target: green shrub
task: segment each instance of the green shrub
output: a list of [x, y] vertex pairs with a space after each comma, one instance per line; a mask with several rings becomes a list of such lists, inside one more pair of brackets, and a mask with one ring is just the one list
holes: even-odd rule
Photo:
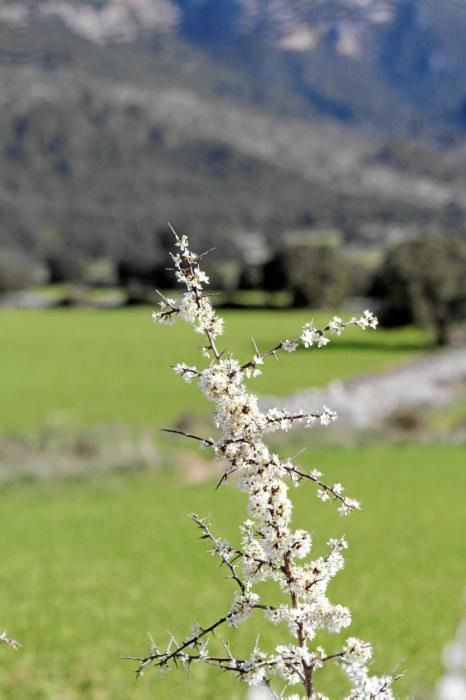
[[315, 308], [339, 306], [347, 295], [350, 283], [350, 269], [338, 248], [333, 245], [321, 243], [304, 243], [290, 245], [278, 252], [274, 258], [264, 265], [263, 272], [263, 285], [266, 290], [273, 291], [285, 289], [291, 292], [293, 307], [299, 307], [311, 306]]

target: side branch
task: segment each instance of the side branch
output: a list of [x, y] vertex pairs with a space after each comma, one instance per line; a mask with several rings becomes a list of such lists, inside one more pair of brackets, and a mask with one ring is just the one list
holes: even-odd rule
[[241, 551], [231, 548], [229, 544], [225, 541], [217, 538], [213, 535], [205, 521], [195, 514], [192, 514], [191, 517], [196, 524], [202, 531], [202, 539], [208, 539], [213, 543], [214, 547], [213, 553], [217, 554], [221, 558], [222, 562], [230, 571], [232, 580], [236, 582], [242, 593], [246, 593], [246, 587], [244, 583], [240, 578], [233, 562], [244, 554]]
[[321, 473], [315, 470], [313, 472], [307, 473], [300, 470], [292, 463], [284, 463], [284, 467], [293, 481], [298, 482], [305, 479], [313, 482], [319, 487], [318, 496], [323, 501], [328, 501], [332, 496], [335, 501], [340, 501], [339, 511], [342, 515], [346, 515], [355, 510], [359, 510], [361, 507], [360, 503], [355, 499], [347, 497], [343, 495], [343, 488], [341, 484], [334, 484], [331, 486], [321, 480]]
[[340, 317], [335, 316], [330, 320], [326, 326], [321, 329], [315, 328], [312, 321], [306, 324], [300, 336], [295, 338], [282, 340], [270, 349], [262, 353], [258, 353], [250, 360], [242, 365], [241, 370], [254, 369], [270, 356], [276, 356], [279, 351], [294, 352], [302, 343], [305, 348], [312, 347], [315, 342], [318, 348], [326, 346], [331, 340], [325, 334], [329, 332], [336, 336], [340, 336], [345, 329], [351, 326], [357, 326], [364, 330], [368, 328], [375, 329], [378, 324], [378, 320], [371, 312], [366, 310], [360, 318], [352, 317], [348, 322], [343, 322]]
[[[176, 270], [176, 277], [186, 285], [188, 292], [192, 292], [195, 304], [200, 315], [206, 310], [203, 308], [201, 291], [202, 287], [202, 283], [208, 283], [208, 278], [195, 264], [199, 261], [199, 256], [189, 250], [188, 245], [188, 241], [183, 237], [179, 237], [173, 226], [169, 223], [169, 227], [176, 239], [181, 255], [172, 255]], [[216, 360], [220, 360], [220, 354], [216, 346], [212, 329], [205, 325], [202, 330], [206, 337], [210, 348]], [[184, 263], [187, 267], [182, 267]]]
[[229, 620], [227, 614], [206, 628], [201, 628], [197, 633], [193, 635], [185, 642], [173, 651], [166, 650], [165, 652], [160, 652], [155, 645], [149, 655], [145, 657], [123, 657], [127, 660], [132, 660], [140, 663], [136, 671], [137, 676], [143, 675], [145, 667], [152, 663], [156, 666], [166, 666], [170, 661], [174, 661], [183, 657], [183, 651], [190, 647], [196, 648], [200, 645], [200, 640], [207, 635], [214, 632], [219, 627]]
[[265, 415], [267, 427], [271, 431], [279, 429], [286, 432], [297, 424], [304, 423], [304, 427], [311, 427], [318, 422], [323, 426], [327, 426], [336, 420], [337, 416], [336, 412], [324, 406], [322, 411], [312, 412], [301, 412], [293, 414], [288, 413], [284, 410], [275, 408], [270, 409]]
[[[206, 522], [194, 513], [190, 516], [202, 531], [201, 539], [209, 539], [214, 545], [213, 554], [217, 554], [221, 559], [223, 564], [227, 566], [231, 573], [231, 577], [238, 585], [242, 593], [246, 593], [247, 589], [245, 584], [238, 575], [234, 562], [239, 559], [246, 557], [242, 550], [236, 548], [232, 548], [226, 541], [215, 537]], [[251, 609], [270, 610], [275, 609], [274, 606], [262, 604], [254, 604]], [[261, 566], [271, 564], [265, 560], [256, 557], [248, 558]]]
[[204, 438], [178, 429], [168, 428], [162, 428], [161, 431], [167, 433], [180, 435], [187, 438], [195, 440], [202, 443], [204, 446], [211, 447], [215, 445], [215, 442], [210, 438]]
[[6, 631], [2, 632], [4, 633], [0, 633], [0, 644], [3, 644], [12, 648], [16, 650], [21, 646], [19, 642], [15, 640], [8, 637]]

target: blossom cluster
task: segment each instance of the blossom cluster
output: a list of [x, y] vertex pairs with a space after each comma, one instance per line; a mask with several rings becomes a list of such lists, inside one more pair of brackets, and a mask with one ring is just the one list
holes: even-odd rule
[[[292, 527], [293, 504], [289, 494], [290, 488], [306, 480], [314, 486], [317, 498], [324, 502], [336, 502], [340, 515], [347, 515], [361, 506], [357, 500], [347, 497], [340, 483], [328, 484], [319, 470], [304, 471], [292, 460], [282, 458], [267, 447], [264, 436], [276, 430], [288, 431], [295, 426], [328, 425], [338, 418], [336, 413], [326, 406], [316, 410], [291, 413], [273, 408], [262, 412], [257, 397], [248, 390], [246, 381], [259, 375], [266, 359], [281, 352], [294, 352], [301, 344], [304, 348], [325, 347], [330, 341], [330, 335], [339, 336], [349, 326], [376, 329], [377, 318], [369, 311], [346, 322], [335, 315], [323, 329], [317, 329], [311, 320], [296, 337], [282, 340], [264, 353], [257, 348], [252, 359], [243, 363], [217, 349], [216, 340], [223, 330], [223, 324], [203, 290], [209, 279], [200, 268], [200, 257], [190, 250], [188, 238], [174, 234], [177, 251], [172, 257], [176, 279], [187, 287], [180, 302], [162, 296], [159, 310], [154, 313], [154, 320], [165, 323], [174, 321], [179, 316], [207, 338], [202, 353], [210, 362], [202, 369], [181, 363], [173, 368], [187, 383], [197, 382], [206, 399], [214, 405], [214, 422], [219, 434], [214, 439], [189, 435], [213, 449], [226, 465], [222, 482], [234, 474], [237, 487], [247, 496], [247, 518], [240, 527], [241, 543], [239, 549], [213, 535], [207, 522], [196, 516], [192, 516], [203, 536], [212, 543], [212, 552], [230, 572], [237, 589], [227, 614], [208, 627], [197, 626], [182, 644], [171, 642], [164, 652], [155, 647], [147, 657], [137, 658], [140, 673], [151, 662], [165, 670], [173, 662], [188, 665], [200, 661], [234, 672], [250, 685], [266, 683], [272, 692], [271, 678], [276, 677], [288, 686], [301, 685], [306, 698], [325, 698], [316, 689], [315, 672], [326, 663], [337, 663], [348, 676], [352, 689], [346, 700], [370, 698], [390, 699], [394, 697], [391, 688], [394, 679], [389, 677], [371, 677], [367, 668], [372, 654], [370, 645], [351, 636], [337, 652], [329, 653], [320, 647], [312, 648], [312, 642], [320, 630], [338, 634], [351, 624], [351, 614], [348, 608], [330, 601], [327, 593], [329, 583], [344, 564], [344, 552], [348, 545], [344, 538], [330, 540], [325, 556], [312, 556], [313, 545], [310, 532]], [[223, 624], [237, 628], [255, 613], [263, 615], [272, 625], [285, 625], [293, 640], [289, 645], [277, 645], [269, 654], [256, 647], [247, 659], [238, 659], [226, 647], [225, 655], [211, 654], [208, 647], [209, 636]], [[255, 588], [256, 584], [272, 579], [283, 595], [283, 603], [273, 606], [263, 600]]]

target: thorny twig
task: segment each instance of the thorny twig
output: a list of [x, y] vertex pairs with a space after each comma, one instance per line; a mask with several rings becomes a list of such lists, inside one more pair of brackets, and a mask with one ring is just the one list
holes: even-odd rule
[[[172, 663], [186, 665], [203, 661], [224, 671], [231, 671], [251, 685], [264, 683], [270, 687], [270, 676], [277, 675], [286, 687], [302, 684], [307, 700], [320, 696], [315, 689], [314, 671], [330, 660], [338, 663], [346, 672], [352, 685], [351, 700], [369, 700], [371, 693], [384, 700], [392, 700], [391, 683], [397, 678], [369, 676], [370, 644], [350, 636], [341, 651], [329, 655], [320, 646], [312, 650], [311, 641], [321, 629], [337, 634], [351, 623], [350, 611], [344, 606], [332, 603], [327, 596], [327, 585], [344, 564], [342, 551], [347, 546], [344, 538], [328, 540], [331, 550], [326, 557], [308, 560], [313, 543], [309, 531], [291, 528], [292, 502], [288, 495], [288, 477], [296, 485], [306, 479], [318, 486], [317, 495], [322, 501], [333, 500], [339, 502], [338, 511], [344, 515], [360, 507], [358, 502], [343, 495], [343, 486], [338, 483], [331, 485], [325, 483], [320, 472], [315, 469], [307, 473], [296, 466], [292, 460], [284, 460], [270, 451], [264, 440], [264, 435], [277, 429], [286, 430], [300, 423], [329, 425], [337, 415], [325, 406], [322, 411], [288, 413], [277, 408], [262, 412], [257, 397], [250, 393], [245, 380], [258, 376], [265, 359], [280, 352], [294, 352], [299, 346], [324, 348], [330, 341], [327, 332], [338, 336], [350, 325], [376, 329], [377, 320], [370, 311], [345, 323], [335, 315], [323, 329], [316, 329], [312, 321], [305, 324], [300, 335], [290, 340], [284, 339], [262, 354], [254, 343], [255, 356], [243, 365], [229, 354], [218, 351], [215, 340], [223, 331], [223, 320], [217, 316], [208, 297], [202, 291], [209, 278], [199, 267], [200, 257], [191, 251], [187, 237], [178, 235], [170, 225], [175, 236], [177, 252], [172, 255], [176, 279], [185, 285], [186, 292], [178, 303], [161, 295], [161, 310], [153, 315], [156, 321], [170, 321], [177, 316], [205, 335], [208, 342], [202, 353], [211, 363], [203, 370], [180, 363], [173, 368], [188, 383], [197, 380], [205, 397], [215, 405], [215, 423], [220, 433], [220, 439], [206, 438], [173, 428], [165, 431], [184, 436], [214, 450], [228, 464], [217, 486], [235, 472], [239, 490], [248, 496], [248, 516], [241, 528], [241, 549], [231, 546], [226, 540], [215, 537], [206, 521], [193, 514], [192, 519], [200, 529], [202, 538], [209, 540], [240, 592], [234, 597], [228, 612], [206, 628], [196, 625], [186, 641], [180, 644], [172, 637], [164, 651], [153, 645], [149, 656], [132, 658], [138, 662], [138, 676], [150, 662], [163, 669]], [[277, 645], [271, 653], [260, 651], [257, 643], [249, 658], [235, 658], [225, 643], [226, 655], [208, 652], [208, 640], [223, 624], [236, 627], [246, 621], [254, 610], [260, 610], [271, 623], [286, 623], [293, 641], [289, 645]], [[286, 603], [276, 607], [264, 605], [255, 584], [268, 580], [273, 580], [287, 597]]]

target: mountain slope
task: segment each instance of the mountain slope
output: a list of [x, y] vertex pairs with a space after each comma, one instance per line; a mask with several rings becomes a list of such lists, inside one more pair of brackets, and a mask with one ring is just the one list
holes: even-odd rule
[[[410, 227], [461, 229], [466, 209], [463, 128], [466, 117], [462, 31], [466, 32], [465, 15], [461, 3], [408, 0], [404, 3], [375, 0], [313, 2], [304, 0], [115, 0], [94, 2], [82, 0], [5, 0], [0, 8], [0, 246], [28, 247], [41, 257], [61, 249], [90, 256], [145, 257], [156, 254], [160, 229], [169, 220], [208, 241], [214, 238], [231, 253], [237, 231], [262, 231], [271, 239], [287, 229], [336, 226], [351, 240], [379, 239]], [[412, 133], [420, 135], [414, 149], [410, 140]], [[448, 139], [456, 149], [441, 150]]]
[[466, 4], [458, 0], [361, 0], [195, 0], [4, 0], [0, 12], [0, 23], [27, 32], [34, 32], [46, 25], [59, 26], [96, 45], [149, 42], [160, 35], [176, 36], [243, 76], [258, 100], [266, 101], [267, 93], [277, 91], [300, 100], [318, 112], [346, 122], [367, 123], [392, 131], [420, 129], [460, 128], [464, 117], [466, 58]]

